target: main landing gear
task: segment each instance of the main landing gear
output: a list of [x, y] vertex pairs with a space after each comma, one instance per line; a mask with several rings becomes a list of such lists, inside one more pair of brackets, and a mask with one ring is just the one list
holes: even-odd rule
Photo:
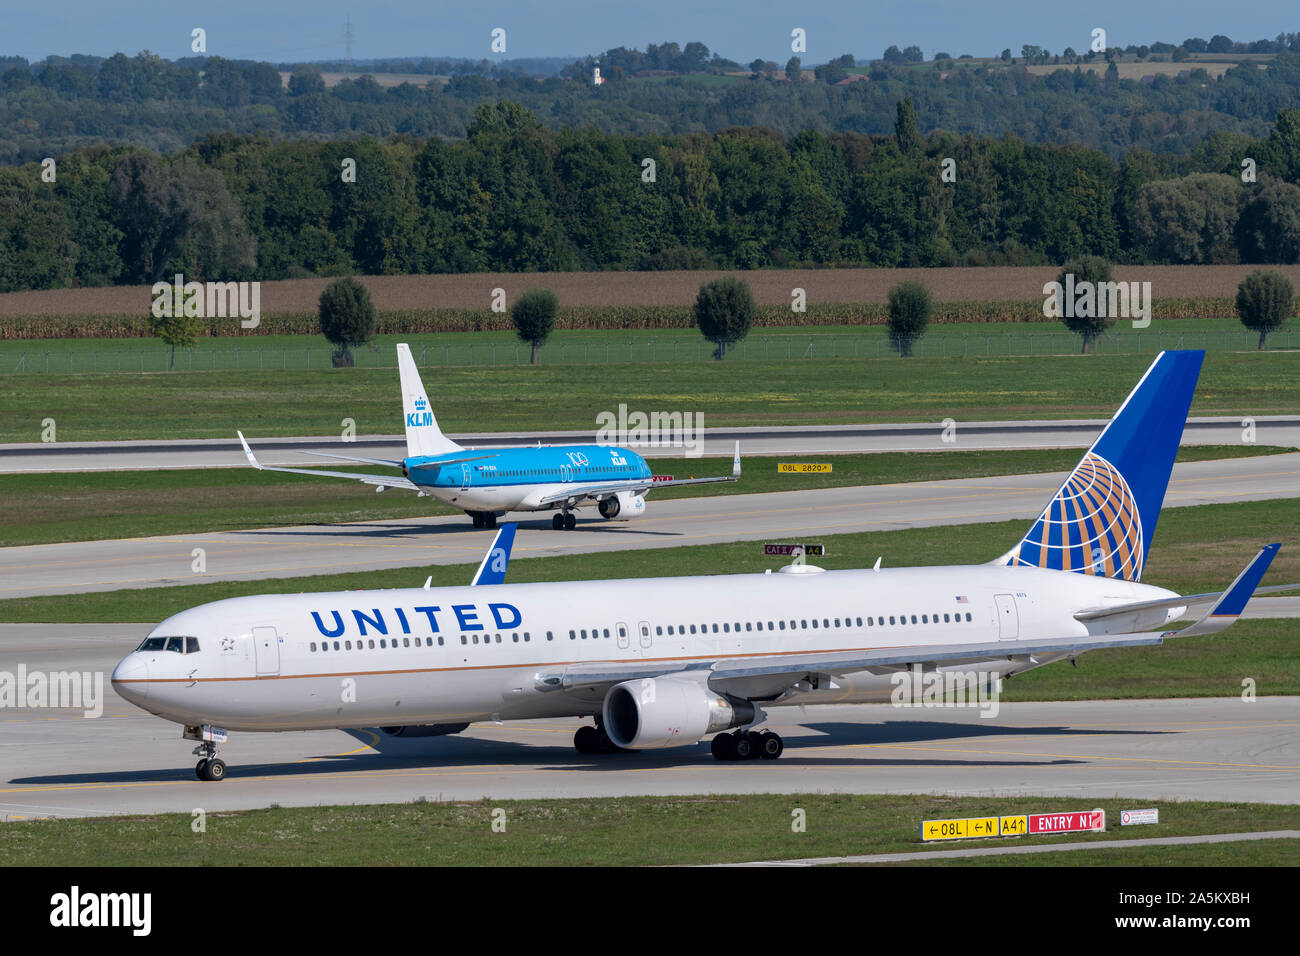
[[757, 732], [721, 733], [715, 736], [711, 743], [711, 751], [714, 757], [720, 761], [758, 759], [775, 760], [781, 756], [784, 746], [782, 738], [777, 734], [769, 731]]
[[574, 530], [576, 527], [576, 517], [570, 512], [567, 511], [554, 513], [552, 520], [552, 526], [554, 530]]
[[472, 519], [474, 528], [479, 529], [492, 529], [497, 527], [497, 515], [492, 512], [476, 512], [468, 511], [467, 513]]
[[605, 754], [627, 752], [624, 748], [618, 747], [601, 727], [584, 725], [575, 732], [574, 739], [574, 747], [580, 754]]

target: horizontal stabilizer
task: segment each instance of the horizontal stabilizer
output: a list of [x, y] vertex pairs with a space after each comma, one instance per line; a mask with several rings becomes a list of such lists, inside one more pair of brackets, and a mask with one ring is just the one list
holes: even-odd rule
[[1170, 635], [1179, 637], [1204, 635], [1218, 632], [1228, 627], [1237, 620], [1251, 597], [1256, 593], [1258, 585], [1280, 548], [1280, 543], [1274, 543], [1264, 546], [1204, 616], [1188, 627]]

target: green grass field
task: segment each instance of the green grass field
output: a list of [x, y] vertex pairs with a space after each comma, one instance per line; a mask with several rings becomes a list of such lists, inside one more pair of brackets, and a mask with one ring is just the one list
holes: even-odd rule
[[[626, 404], [630, 411], [693, 412], [703, 416], [704, 426], [830, 424], [874, 422], [1067, 418], [1109, 418], [1150, 364], [1151, 355], [1120, 355], [880, 359], [839, 358], [523, 366], [519, 367], [425, 369], [424, 380], [441, 428], [448, 433], [597, 428], [597, 415]], [[346, 370], [0, 375], [0, 442], [41, 441], [46, 419], [54, 419], [58, 441], [137, 439], [230, 438], [238, 428], [250, 437], [337, 434], [350, 418], [359, 434], [392, 434], [400, 428], [397, 375], [393, 369], [358, 368]], [[1213, 352], [1207, 358], [1191, 409], [1193, 415], [1294, 414], [1300, 405], [1300, 362], [1292, 352]]]
[[[308, 524], [464, 514], [433, 499], [398, 490], [379, 495], [369, 486], [340, 479], [317, 478], [237, 468], [225, 469], [0, 475], [0, 497], [7, 505], [0, 514], [0, 546], [7, 546]], [[796, 490], [1068, 470], [1078, 461], [1078, 450], [949, 451], [815, 457], [834, 463], [834, 472], [824, 475], [777, 474], [775, 458], [748, 458], [741, 482], [656, 490], [650, 501], [695, 496]], [[703, 458], [653, 463], [657, 471], [679, 477], [731, 474], [731, 459]], [[1248, 446], [1191, 446], [1180, 451], [1179, 460], [1190, 461], [1288, 452], [1287, 448]], [[393, 470], [358, 465], [357, 471], [393, 475]], [[809, 460], [796, 456], [783, 456], [779, 460]]]
[[[1252, 677], [1262, 695], [1300, 694], [1300, 622], [1285, 619], [1241, 621], [1223, 635], [1174, 640], [1161, 647], [1095, 651], [1079, 657], [1077, 668], [1060, 663], [1019, 675], [1005, 683], [1003, 698], [1008, 701], [1239, 695], [1243, 678]], [[1164, 512], [1143, 580], [1184, 593], [1223, 590], [1264, 542], [1284, 542], [1264, 584], [1300, 582], [1300, 498], [1171, 509]], [[461, 585], [472, 576], [471, 564], [360, 572], [352, 574], [216, 583], [0, 601], [0, 622], [152, 622], [201, 603], [248, 594], [418, 586], [430, 574], [434, 586]], [[758, 542], [512, 560], [510, 581], [594, 580], [695, 574], [759, 572], [780, 562], [762, 555]], [[829, 553], [817, 563], [829, 569], [870, 567], [880, 555], [886, 567], [985, 562], [1001, 553], [1025, 531], [1024, 521], [823, 537]]]
[[[1117, 817], [1133, 800], [1047, 797], [986, 798], [915, 795], [852, 795], [798, 794], [416, 803], [372, 806], [288, 808], [206, 814], [206, 833], [194, 834], [191, 814], [92, 819], [45, 820], [6, 826], [0, 846], [0, 866], [223, 866], [403, 865], [440, 866], [684, 865], [1062, 842], [1103, 844], [1118, 839], [1300, 828], [1300, 805], [1147, 801], [1140, 805], [1160, 808], [1160, 824], [1120, 829]], [[1097, 809], [1107, 811], [1108, 832], [920, 843], [917, 830], [922, 820]], [[1240, 860], [1223, 846], [1167, 848], [1142, 863], [1210, 864]], [[1297, 840], [1276, 847], [1259, 847], [1252, 863], [1293, 865]], [[1080, 865], [1114, 862], [1121, 850], [1078, 851], [1062, 862]], [[493, 830], [494, 811], [504, 811], [504, 832]], [[796, 810], [803, 810], [804, 832], [795, 832]], [[1015, 861], [1043, 863], [1032, 855]]]

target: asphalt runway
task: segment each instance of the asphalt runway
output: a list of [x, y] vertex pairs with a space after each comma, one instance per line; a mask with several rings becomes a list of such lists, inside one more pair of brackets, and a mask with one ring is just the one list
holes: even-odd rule
[[776, 762], [718, 763], [704, 744], [665, 751], [587, 757], [571, 749], [575, 719], [476, 724], [453, 738], [391, 739], [372, 731], [233, 735], [220, 752], [231, 768], [228, 780], [214, 784], [194, 780], [192, 743], [180, 739], [180, 727], [139, 711], [113, 694], [105, 678], [115, 662], [139, 642], [148, 625], [0, 625], [0, 669], [85, 670], [105, 674], [104, 715], [91, 720], [72, 710], [5, 710], [0, 718], [0, 820], [134, 813], [216, 811], [283, 805], [362, 804], [412, 801], [771, 792], [938, 793], [958, 795], [1048, 795], [1077, 797], [1085, 809], [1091, 800], [1120, 795], [1139, 800], [1165, 799], [1300, 803], [1300, 697], [1101, 701], [1004, 704], [992, 720], [969, 708], [918, 708], [904, 711], [885, 705], [772, 708], [767, 726], [786, 736], [786, 753]]
[[[700, 454], [718, 457], [731, 457], [736, 440], [742, 443], [742, 455], [758, 455], [922, 451], [1088, 447], [1106, 424], [1106, 420], [1048, 420], [1024, 422], [957, 422], [955, 433], [948, 433], [940, 422], [867, 425], [705, 428]], [[34, 473], [107, 470], [248, 467], [235, 435], [224, 439], [74, 443], [29, 443], [0, 445], [0, 473]], [[345, 443], [336, 436], [259, 439], [250, 437], [250, 444], [264, 465], [323, 465], [322, 460], [302, 452], [309, 450], [397, 460], [405, 455], [405, 440], [399, 435], [366, 435]], [[497, 447], [511, 445], [594, 443], [594, 430], [451, 435], [468, 447]], [[1242, 444], [1243, 420], [1237, 417], [1189, 418], [1182, 437], [1183, 445]], [[1253, 419], [1255, 444], [1300, 448], [1300, 416], [1263, 416]], [[633, 446], [645, 458], [682, 458], [683, 448]], [[944, 440], [945, 433], [955, 438], [955, 444]]]
[[[0, 548], [0, 598], [75, 593], [221, 581], [338, 573], [375, 569], [479, 562], [491, 539], [490, 532], [474, 530], [463, 516], [280, 528]], [[576, 532], [556, 532], [550, 528], [550, 514], [522, 515], [513, 554], [522, 557], [697, 545], [740, 540], [767, 540], [1018, 519], [1033, 521], [1066, 477], [1057, 473], [656, 501], [651, 494], [644, 518], [620, 523], [580, 517]], [[1169, 507], [1300, 496], [1300, 453], [1177, 464], [1164, 502]], [[195, 549], [203, 549], [203, 571], [194, 571]], [[412, 587], [423, 582], [416, 571]]]

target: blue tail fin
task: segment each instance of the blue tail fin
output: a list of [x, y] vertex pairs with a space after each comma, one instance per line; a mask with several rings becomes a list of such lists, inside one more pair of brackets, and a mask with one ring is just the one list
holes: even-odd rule
[[1115, 415], [1019, 544], [994, 563], [1032, 566], [1136, 581], [1140, 580], [1203, 361], [1204, 351], [1170, 351], [1160, 353]]

